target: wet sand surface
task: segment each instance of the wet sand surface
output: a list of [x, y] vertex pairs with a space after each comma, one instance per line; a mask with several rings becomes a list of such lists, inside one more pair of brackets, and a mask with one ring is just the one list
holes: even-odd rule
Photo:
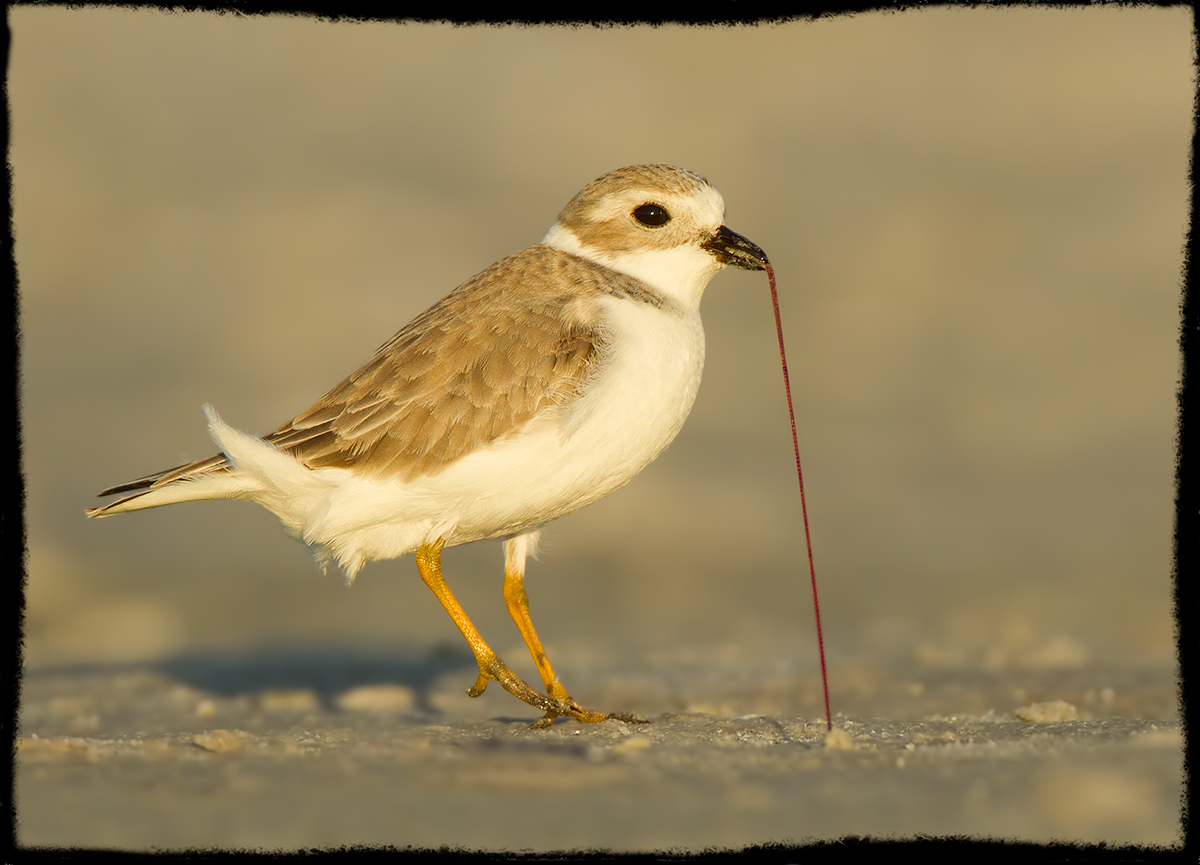
[[494, 686], [479, 701], [466, 698], [472, 659], [448, 653], [403, 662], [379, 656], [188, 660], [162, 666], [35, 671], [26, 676], [18, 754], [19, 839], [23, 845], [175, 849], [218, 848], [291, 849], [350, 845], [531, 851], [577, 850], [654, 851], [792, 843], [849, 836], [908, 837], [924, 835], [1163, 846], [1179, 843], [1183, 744], [1170, 665], [1044, 670], [940, 669], [916, 666], [904, 671], [849, 666], [839, 670], [834, 734], [826, 735], [818, 683], [775, 663], [691, 662], [671, 670], [583, 671], [574, 688], [589, 706], [642, 713], [648, 723], [558, 721], [550, 730], [530, 729], [536, 715]]

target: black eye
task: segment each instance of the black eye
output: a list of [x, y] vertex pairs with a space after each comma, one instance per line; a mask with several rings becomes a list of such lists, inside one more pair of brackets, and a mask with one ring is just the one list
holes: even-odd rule
[[636, 208], [632, 213], [635, 219], [645, 226], [656, 227], [663, 225], [669, 221], [671, 217], [665, 208], [657, 204], [651, 203], [647, 203]]

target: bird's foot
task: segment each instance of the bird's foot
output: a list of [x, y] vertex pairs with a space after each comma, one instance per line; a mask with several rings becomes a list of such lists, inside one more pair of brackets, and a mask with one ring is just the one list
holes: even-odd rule
[[546, 728], [552, 725], [557, 717], [570, 717], [581, 723], [597, 723], [608, 720], [619, 720], [628, 723], [647, 724], [647, 720], [637, 715], [629, 713], [602, 713], [582, 707], [569, 698], [560, 702], [560, 706], [556, 710], [548, 711], [546, 715], [534, 722], [532, 726], [538, 729]]
[[635, 715], [624, 713], [604, 713], [582, 707], [572, 699], [556, 677], [547, 686], [549, 697], [559, 705], [555, 711], [548, 711], [546, 715], [532, 725], [536, 728], [543, 728], [551, 726], [557, 717], [570, 717], [581, 723], [597, 723], [607, 720], [620, 720], [629, 723], [649, 723], [645, 720]]
[[489, 680], [497, 681], [505, 690], [528, 704], [545, 712], [544, 716], [536, 721], [532, 726], [539, 729], [551, 726], [557, 717], [570, 717], [581, 723], [597, 723], [607, 720], [619, 720], [629, 723], [648, 723], [645, 719], [630, 713], [604, 713], [582, 707], [572, 699], [559, 684], [555, 689], [561, 693], [551, 696], [539, 693], [512, 672], [497, 655], [479, 661], [479, 673], [476, 683], [467, 692], [470, 697], [477, 697], [484, 693]]
[[512, 672], [501, 659], [493, 654], [479, 659], [479, 674], [476, 682], [467, 692], [470, 697], [477, 697], [484, 693], [489, 680], [497, 681], [506, 691], [530, 705], [549, 713], [566, 714], [566, 709], [560, 702], [536, 691]]

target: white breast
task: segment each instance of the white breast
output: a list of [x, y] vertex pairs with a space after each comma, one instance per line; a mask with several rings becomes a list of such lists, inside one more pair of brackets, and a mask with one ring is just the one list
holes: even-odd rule
[[704, 334], [698, 312], [656, 308], [649, 303], [606, 297], [602, 302], [612, 353], [585, 395], [571, 406], [560, 433], [564, 472], [575, 466], [586, 471], [585, 485], [594, 485], [594, 490], [575, 506], [593, 501], [628, 481], [674, 439], [689, 413], [698, 390], [704, 363]]

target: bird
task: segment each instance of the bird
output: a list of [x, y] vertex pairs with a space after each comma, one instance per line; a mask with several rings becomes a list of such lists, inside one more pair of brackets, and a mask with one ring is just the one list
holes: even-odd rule
[[[179, 502], [230, 498], [253, 501], [275, 514], [286, 531], [309, 547], [321, 568], [335, 560], [350, 583], [364, 563], [414, 553], [418, 572], [465, 638], [478, 664], [478, 678], [467, 694], [480, 696], [490, 680], [544, 714], [533, 726], [548, 727], [561, 717], [591, 724], [607, 720], [644, 721], [636, 715], [588, 710], [572, 698], [555, 673], [530, 618], [523, 574], [546, 524], [603, 497], [628, 482], [675, 438], [694, 403], [704, 366], [704, 333], [698, 307], [711, 278], [727, 265], [754, 272], [770, 265], [762, 248], [724, 225], [724, 199], [706, 178], [672, 164], [626, 166], [597, 177], [570, 199], [542, 241], [497, 262], [469, 279], [402, 328], [362, 365], [307, 409], [265, 436], [255, 437], [227, 425], [210, 405], [203, 406], [218, 454], [104, 489], [98, 496], [122, 496], [86, 512], [88, 517], [105, 517]], [[444, 547], [503, 537], [503, 597], [542, 678], [543, 694], [518, 677], [485, 642], [445, 582], [440, 560]]]

